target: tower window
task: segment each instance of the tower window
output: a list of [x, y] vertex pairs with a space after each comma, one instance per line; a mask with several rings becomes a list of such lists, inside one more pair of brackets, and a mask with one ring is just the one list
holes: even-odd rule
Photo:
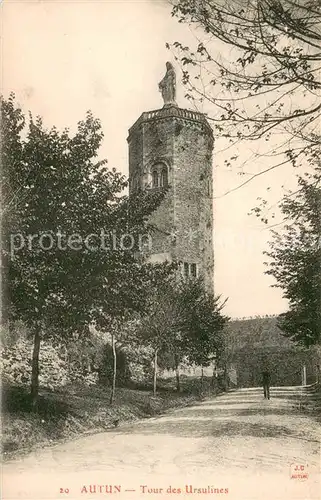
[[167, 166], [163, 163], [158, 163], [153, 166], [151, 170], [152, 184], [152, 188], [167, 187], [168, 185], [168, 170]]
[[184, 277], [189, 278], [189, 277], [196, 278], [198, 274], [197, 264], [196, 263], [192, 263], [184, 262], [183, 265], [183, 273]]
[[157, 170], [156, 169], [152, 171], [152, 187], [154, 188], [158, 188], [159, 186], [159, 174]]
[[165, 167], [162, 169], [161, 176], [161, 187], [167, 187], [168, 185], [168, 172], [167, 167]]

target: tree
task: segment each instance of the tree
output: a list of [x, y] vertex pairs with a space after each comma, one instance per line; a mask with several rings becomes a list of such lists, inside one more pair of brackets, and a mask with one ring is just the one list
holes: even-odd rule
[[178, 351], [179, 347], [178, 338], [180, 334], [180, 312], [179, 304], [175, 292], [174, 277], [172, 279], [165, 277], [165, 280], [159, 280], [155, 287], [151, 287], [150, 299], [144, 315], [142, 316], [138, 330], [138, 336], [143, 344], [150, 346], [153, 352], [153, 394], [156, 395], [157, 387], [157, 382], [158, 360], [159, 353], [167, 353], [173, 351], [173, 345]]
[[181, 298], [184, 310], [182, 327], [183, 331], [183, 344], [185, 347], [185, 353], [189, 362], [197, 365], [202, 366], [201, 389], [203, 385], [203, 367], [208, 366], [222, 350], [223, 342], [222, 334], [224, 326], [229, 318], [221, 314], [226, 302], [220, 303], [220, 296], [215, 297], [212, 293], [207, 292], [201, 279], [191, 280], [183, 285]]
[[[189, 0], [172, 1], [174, 17], [202, 29], [197, 32], [198, 41], [195, 51], [176, 41], [172, 46], [183, 68], [183, 81], [187, 88], [187, 96], [196, 105], [207, 104], [210, 110], [209, 117], [217, 133], [228, 139], [232, 147], [239, 141], [260, 141], [260, 151], [254, 154], [254, 159], [262, 155], [269, 155], [268, 166], [257, 173], [251, 175], [235, 189], [246, 184], [256, 177], [288, 163], [305, 171], [313, 179], [310, 186], [301, 179], [298, 190], [285, 197], [281, 207], [283, 215], [294, 222], [293, 230], [286, 224], [284, 236], [275, 234], [269, 254], [272, 260], [268, 274], [272, 274], [290, 302], [290, 311], [280, 318], [280, 325], [290, 337], [309, 345], [319, 339], [320, 319], [317, 311], [320, 306], [319, 274], [320, 262], [319, 250], [304, 241], [307, 235], [304, 227], [313, 227], [309, 239], [318, 239], [318, 229], [314, 219], [321, 216], [316, 201], [307, 214], [303, 207], [303, 203], [307, 196], [318, 198], [321, 158], [319, 123], [321, 110], [320, 94], [321, 84], [320, 74], [321, 52], [321, 6], [318, 0]], [[267, 201], [261, 199], [260, 205], [252, 210], [264, 223], [268, 222], [266, 215]], [[224, 161], [227, 166], [238, 159], [239, 154], [233, 152], [232, 156]], [[269, 150], [263, 144], [271, 139]], [[307, 290], [310, 286], [312, 296], [308, 299]], [[302, 209], [301, 217], [297, 212]]]
[[127, 180], [114, 169], [107, 169], [106, 160], [96, 160], [103, 135], [100, 122], [88, 112], [85, 119], [79, 123], [74, 136], [67, 129], [60, 132], [54, 127], [49, 130], [44, 128], [41, 118], [34, 119], [30, 113], [28, 125], [12, 94], [8, 100], [1, 98], [1, 130], [3, 173], [2, 178], [3, 204], [3, 224], [4, 284], [9, 322], [20, 320], [31, 330], [34, 339], [31, 392], [33, 407], [37, 406], [39, 383], [39, 354], [42, 338], [49, 334], [67, 338], [72, 334], [88, 334], [88, 325], [101, 316], [120, 317], [125, 311], [139, 309], [144, 301], [144, 285], [149, 278], [150, 269], [139, 262], [136, 255], [139, 250], [138, 235], [147, 233], [146, 224], [148, 217], [162, 199], [163, 193], [140, 193], [128, 199], [123, 193]]
[[187, 359], [191, 363], [207, 366], [221, 345], [220, 333], [227, 319], [220, 313], [224, 305], [219, 304], [220, 297], [215, 297], [206, 291], [203, 281], [198, 279], [185, 280], [176, 275], [173, 279], [168, 278], [166, 282], [157, 288], [151, 296], [150, 307], [147, 314], [143, 317], [141, 325], [141, 338], [152, 346], [154, 351], [154, 393], [156, 393], [158, 358], [164, 363], [165, 358], [168, 364], [169, 357], [173, 359], [173, 366], [175, 370], [177, 391], [180, 392], [179, 366], [183, 359]]
[[[110, 404], [113, 404], [116, 391], [117, 367], [117, 348], [135, 343], [139, 335], [135, 329], [139, 328], [138, 317], [150, 310], [151, 305], [149, 295], [151, 290], [155, 290], [171, 276], [173, 269], [173, 265], [167, 262], [160, 264], [138, 264], [134, 273], [126, 273], [124, 280], [125, 290], [119, 287], [119, 278], [115, 274], [116, 282], [116, 287], [112, 296], [108, 303], [104, 301], [94, 312], [95, 327], [109, 335], [113, 356], [113, 367], [112, 388], [110, 400]], [[131, 210], [135, 209], [134, 204], [131, 204]], [[156, 374], [155, 376], [155, 393], [156, 391]], [[157, 349], [154, 356], [157, 358]], [[155, 364], [155, 371], [157, 366], [157, 361]]]
[[[202, 30], [203, 34], [197, 31], [198, 42], [195, 48], [187, 47], [176, 41], [172, 46], [183, 68], [183, 81], [187, 89], [187, 97], [191, 99], [195, 106], [205, 103], [210, 106], [209, 117], [215, 130], [235, 144], [239, 140], [269, 140], [274, 132], [280, 137], [269, 152], [270, 160], [266, 169], [248, 178], [243, 184], [247, 183], [254, 177], [289, 162], [296, 166], [305, 161], [315, 166], [320, 158], [320, 135], [318, 130], [321, 108], [320, 98], [321, 28], [321, 8], [319, 0], [200, 0], [173, 0], [173, 15], [178, 17], [180, 22], [189, 23]], [[238, 152], [224, 161], [228, 166], [238, 158]]]
[[267, 274], [272, 275], [277, 282], [275, 286], [283, 289], [283, 295], [289, 302], [289, 311], [281, 315], [279, 319], [279, 326], [287, 337], [308, 347], [314, 344], [320, 343], [321, 337], [321, 206], [321, 191], [320, 180], [318, 176], [305, 178], [299, 177], [300, 192], [294, 200], [291, 196], [285, 196], [282, 205], [282, 210], [288, 222], [283, 233], [272, 231], [272, 239], [270, 243], [270, 251], [265, 253], [269, 258]]

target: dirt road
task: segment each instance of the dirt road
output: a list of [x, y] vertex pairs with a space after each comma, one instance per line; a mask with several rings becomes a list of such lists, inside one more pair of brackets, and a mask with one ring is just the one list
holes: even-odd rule
[[270, 401], [264, 400], [261, 389], [243, 389], [211, 399], [194, 406], [174, 411], [156, 419], [149, 419], [128, 425], [121, 425], [116, 430], [85, 437], [49, 448], [36, 451], [22, 459], [9, 462], [3, 466], [2, 500], [25, 499], [29, 500], [101, 498], [112, 497], [123, 500], [190, 498], [196, 500], [207, 498], [220, 498], [240, 500], [320, 499], [320, 427], [312, 417], [305, 414], [301, 404], [301, 388], [272, 388]]

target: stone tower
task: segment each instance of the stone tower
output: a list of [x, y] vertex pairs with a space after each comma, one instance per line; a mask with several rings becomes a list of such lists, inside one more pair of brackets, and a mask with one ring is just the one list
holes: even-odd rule
[[[175, 70], [167, 63], [170, 67], [160, 86], [164, 100], [164, 107], [154, 111], [144, 112], [129, 130], [128, 142], [129, 146], [129, 175], [130, 193], [137, 189], [157, 189], [168, 187], [167, 194], [159, 207], [151, 217], [150, 222], [154, 228], [149, 253], [149, 260], [154, 262], [175, 261], [180, 263], [182, 273], [186, 276], [203, 276], [207, 289], [213, 290], [214, 257], [213, 252], [213, 202], [212, 179], [212, 154], [214, 141], [212, 130], [204, 115], [197, 112], [179, 108], [175, 102], [175, 87], [168, 85], [167, 75]], [[164, 91], [164, 81], [167, 86]]]

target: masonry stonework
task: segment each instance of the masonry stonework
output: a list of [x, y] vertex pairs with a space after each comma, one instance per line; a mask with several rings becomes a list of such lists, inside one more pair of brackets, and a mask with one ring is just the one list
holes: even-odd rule
[[213, 286], [214, 257], [213, 252], [213, 210], [212, 167], [213, 135], [212, 130], [203, 114], [179, 108], [176, 104], [170, 104], [159, 110], [143, 113], [129, 131], [129, 171], [130, 193], [137, 189], [157, 189], [163, 186], [157, 184], [157, 173], [160, 172], [159, 182], [168, 182], [168, 191], [162, 203], [149, 220], [154, 228], [149, 258], [152, 261], [175, 261], [181, 263], [182, 272], [193, 276], [198, 275], [203, 277], [207, 288], [212, 290]]

